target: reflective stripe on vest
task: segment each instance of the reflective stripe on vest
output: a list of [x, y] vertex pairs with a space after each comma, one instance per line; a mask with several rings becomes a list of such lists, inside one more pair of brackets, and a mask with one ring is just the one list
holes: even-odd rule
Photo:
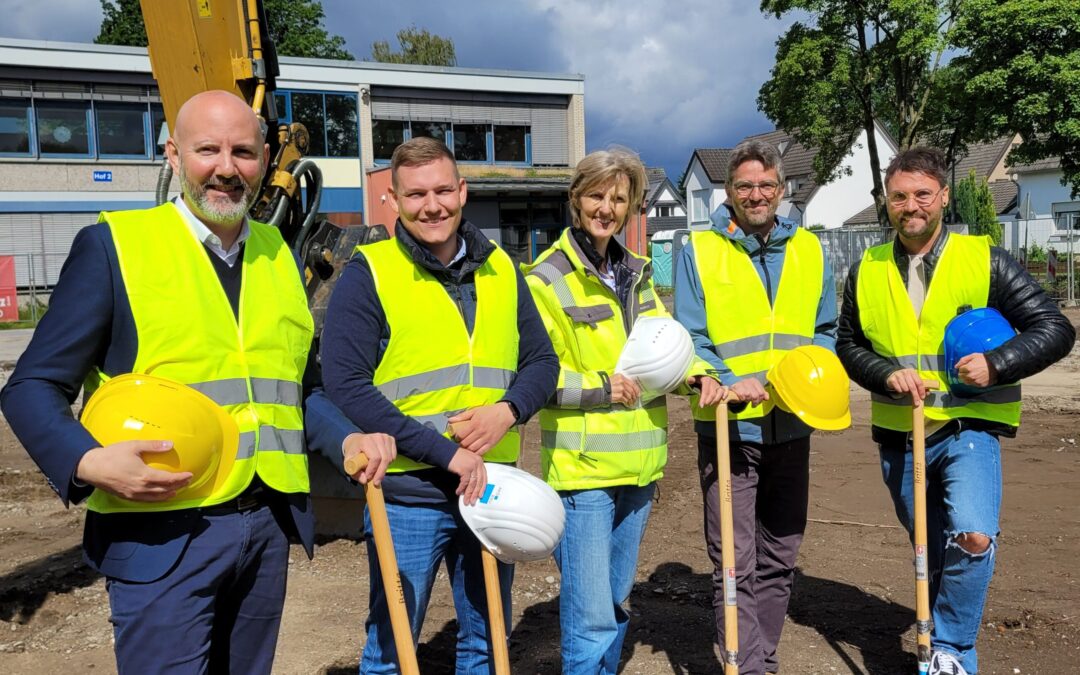
[[[257, 474], [268, 486], [283, 492], [307, 492], [309, 487], [301, 408], [301, 382], [313, 334], [313, 323], [295, 259], [275, 228], [250, 221], [250, 235], [244, 246], [239, 322], [235, 316], [207, 253], [171, 203], [153, 209], [101, 214], [109, 224], [137, 332], [138, 349], [132, 370], [188, 384], [221, 405], [238, 424], [240, 435], [237, 457], [223, 459], [217, 476], [192, 494], [180, 493], [176, 499], [154, 504], [130, 502], [96, 490], [87, 505], [99, 512], [164, 510], [213, 505], [236, 497]], [[90, 387], [99, 379], [87, 379]]]
[[[926, 400], [926, 419], [943, 421], [958, 418], [976, 418], [1018, 426], [1020, 419], [1020, 384], [993, 388], [973, 396], [955, 395], [947, 391], [944, 363], [944, 328], [962, 306], [986, 307], [990, 285], [990, 243], [986, 237], [950, 234], [932, 276], [920, 316], [916, 318], [903, 279], [895, 262], [892, 242], [867, 249], [859, 268], [856, 290], [861, 326], [876, 353], [890, 360], [900, 368], [914, 368], [923, 378], [939, 381], [941, 389], [931, 392]], [[877, 427], [906, 432], [912, 429], [910, 396], [895, 398], [875, 393], [872, 397], [872, 423]]]
[[567, 231], [527, 271], [526, 279], [558, 353], [561, 368], [555, 396], [539, 413], [541, 432], [541, 467], [544, 480], [558, 490], [585, 489], [627, 484], [646, 485], [662, 477], [667, 457], [667, 417], [665, 396], [653, 400], [643, 407], [608, 404], [611, 396], [605, 392], [605, 381], [612, 374], [627, 336], [625, 325], [640, 316], [669, 316], [656, 298], [651, 279], [639, 284], [630, 297], [627, 321], [622, 307], [611, 289], [586, 272]]
[[[473, 334], [469, 334], [460, 312], [441, 283], [434, 276], [414, 262], [396, 238], [356, 248], [367, 260], [389, 328], [390, 340], [372, 378], [376, 388], [404, 414], [450, 438], [448, 418], [465, 409], [499, 402], [515, 378], [518, 358], [517, 303], [517, 278], [512, 260], [498, 247], [474, 274], [477, 298]], [[515, 426], [485, 456], [486, 461], [515, 462], [520, 450], [520, 436]], [[430, 468], [399, 453], [388, 469], [390, 473]]]
[[[789, 350], [812, 343], [816, 327], [817, 310], [823, 289], [824, 259], [821, 246], [816, 236], [798, 227], [786, 245], [783, 265], [774, 300], [770, 302], [766, 289], [752, 259], [741, 246], [712, 230], [692, 232], [693, 250], [700, 283], [704, 294], [707, 330], [715, 352], [739, 379], [753, 378], [764, 384], [770, 369]], [[758, 406], [748, 406], [740, 413], [729, 413], [729, 419], [748, 419], [762, 417], [772, 411], [773, 400]], [[691, 410], [695, 421], [715, 421], [715, 408], [699, 408], [697, 395], [691, 397]]]

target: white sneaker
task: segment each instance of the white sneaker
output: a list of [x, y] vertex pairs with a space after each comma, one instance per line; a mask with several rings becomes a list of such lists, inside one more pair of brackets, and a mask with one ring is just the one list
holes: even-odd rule
[[963, 668], [954, 655], [944, 652], [934, 652], [931, 659], [929, 669], [929, 675], [968, 675], [967, 671]]

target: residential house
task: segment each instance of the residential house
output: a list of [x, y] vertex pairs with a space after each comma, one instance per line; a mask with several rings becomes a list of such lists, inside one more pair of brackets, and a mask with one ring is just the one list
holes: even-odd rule
[[[778, 211], [779, 215], [790, 218], [805, 227], [818, 225], [829, 229], [839, 227], [865, 205], [873, 186], [869, 157], [868, 136], [864, 130], [855, 140], [837, 178], [826, 185], [819, 185], [813, 178], [813, 163], [818, 150], [803, 146], [781, 129], [747, 137], [743, 140], [760, 140], [775, 145], [781, 153], [785, 171], [785, 194]], [[692, 229], [706, 229], [709, 225], [709, 215], [727, 199], [724, 190], [730, 149], [699, 148], [694, 151], [687, 168], [684, 183], [689, 203], [688, 226]], [[880, 161], [883, 167], [895, 153], [897, 145], [880, 125], [875, 125], [875, 138]]]
[[650, 239], [656, 231], [684, 228], [686, 224], [686, 205], [682, 195], [669, 178], [663, 168], [648, 167], [646, 173], [648, 182], [645, 199], [644, 208], [647, 221], [647, 235]]
[[1018, 211], [1013, 231], [1017, 240], [1012, 249], [1026, 249], [1034, 244], [1044, 248], [1055, 248], [1060, 251], [1068, 250], [1071, 237], [1073, 251], [1080, 251], [1080, 200], [1072, 198], [1070, 187], [1062, 183], [1063, 175], [1059, 158], [1052, 157], [1029, 164], [1013, 166], [1009, 169], [1018, 187]]

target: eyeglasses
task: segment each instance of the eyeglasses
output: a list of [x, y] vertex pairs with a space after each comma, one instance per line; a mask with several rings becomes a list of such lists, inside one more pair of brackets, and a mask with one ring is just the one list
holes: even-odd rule
[[923, 207], [928, 207], [934, 202], [939, 194], [943, 191], [945, 186], [943, 186], [936, 191], [932, 191], [927, 189], [917, 191], [911, 195], [901, 192], [890, 193], [887, 198], [888, 202], [894, 207], [901, 208], [907, 205], [910, 199], [913, 198], [918, 206]]
[[768, 199], [773, 198], [779, 188], [779, 183], [770, 181], [760, 183], [738, 182], [733, 187], [736, 195], [740, 198], [745, 198], [751, 195], [756, 187], [763, 198]]

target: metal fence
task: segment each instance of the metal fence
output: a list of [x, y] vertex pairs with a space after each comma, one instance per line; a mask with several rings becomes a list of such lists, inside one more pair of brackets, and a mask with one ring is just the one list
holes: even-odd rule
[[[1021, 262], [1053, 299], [1069, 306], [1075, 306], [1080, 293], [1080, 230], [1064, 230], [1056, 226], [1053, 220], [1018, 221], [1004, 224], [1002, 246]], [[892, 228], [840, 228], [815, 232], [832, 267], [837, 293], [841, 295], [851, 266], [860, 259], [868, 248], [891, 240], [893, 236]], [[949, 231], [967, 234], [968, 225], [948, 225]]]

